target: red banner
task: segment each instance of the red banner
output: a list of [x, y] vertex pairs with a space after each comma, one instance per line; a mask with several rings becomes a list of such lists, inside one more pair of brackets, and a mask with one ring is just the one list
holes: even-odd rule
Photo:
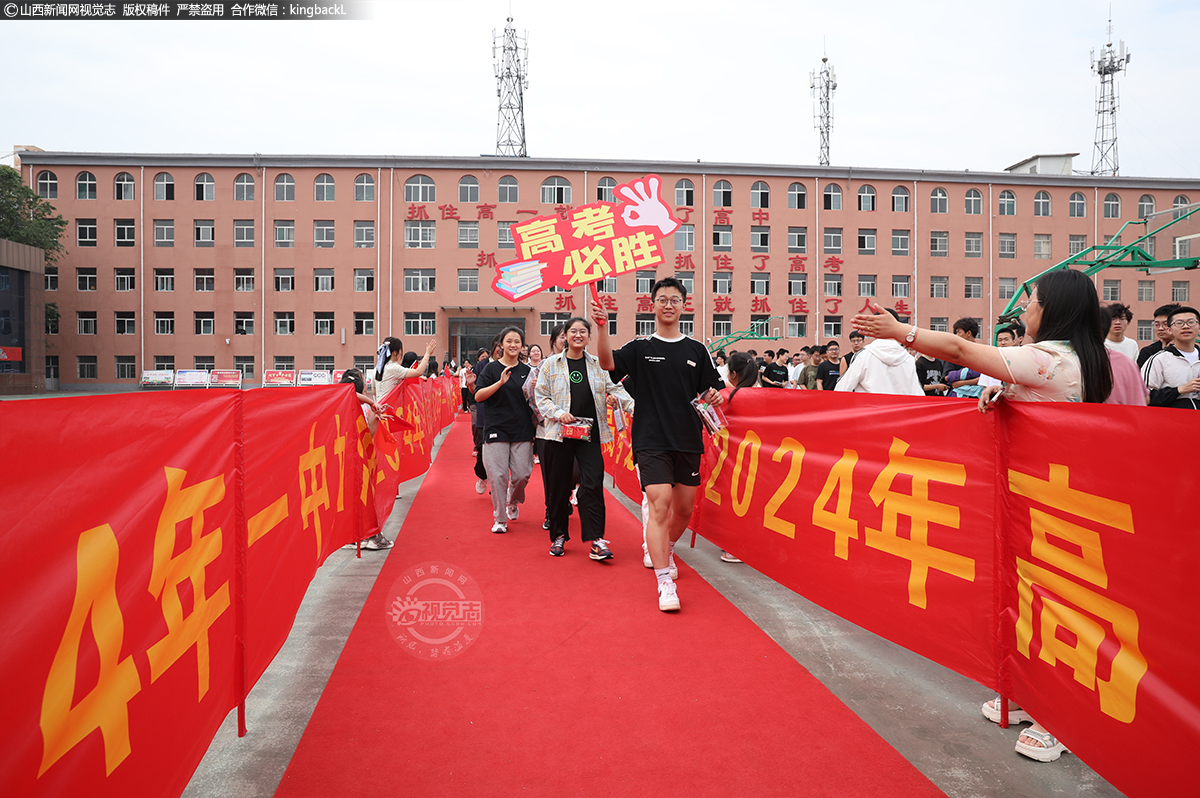
[[[240, 702], [283, 644], [308, 584], [329, 553], [366, 535], [393, 503], [400, 465], [386, 429], [371, 438], [351, 388], [331, 386], [289, 390], [132, 394], [5, 403], [0, 435], [2, 499], [0, 503], [0, 635], [4, 640], [0, 677], [10, 686], [0, 727], [8, 743], [0, 751], [0, 782], [11, 795], [179, 795], [223, 719]], [[432, 410], [403, 408], [408, 415], [438, 424], [445, 418], [435, 402]], [[420, 433], [431, 441], [438, 427], [421, 426]], [[429, 386], [430, 397], [443, 393], [441, 386]]]

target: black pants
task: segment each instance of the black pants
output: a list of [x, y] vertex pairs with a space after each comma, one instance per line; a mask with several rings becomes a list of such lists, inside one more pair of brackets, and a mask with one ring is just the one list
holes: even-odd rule
[[582, 539], [586, 543], [604, 537], [606, 514], [603, 489], [604, 467], [602, 451], [598, 438], [594, 436], [592, 441], [566, 440], [559, 442], [546, 440], [541, 461], [543, 478], [546, 484], [550, 525], [549, 534], [551, 541], [561, 535], [569, 539], [568, 520], [570, 513], [570, 495], [574, 485], [572, 463], [577, 461], [579, 470], [579, 486], [577, 497]]
[[473, 438], [476, 454], [474, 471], [478, 479], [486, 481], [489, 478], [487, 472], [483, 465], [482, 458], [483, 447], [482, 444], [482, 435], [483, 431], [481, 427], [472, 426]]

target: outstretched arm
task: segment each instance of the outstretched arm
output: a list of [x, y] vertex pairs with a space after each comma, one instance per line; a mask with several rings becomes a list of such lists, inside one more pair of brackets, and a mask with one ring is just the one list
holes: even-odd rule
[[894, 340], [905, 342], [906, 336], [914, 329], [918, 330], [915, 338], [908, 345], [922, 354], [965, 366], [979, 372], [1000, 378], [1009, 373], [1000, 349], [996, 347], [967, 341], [949, 333], [938, 332], [901, 323], [885, 312], [877, 305], [872, 305], [877, 312], [873, 314], [857, 314], [852, 321], [854, 328], [876, 338], [890, 338]]

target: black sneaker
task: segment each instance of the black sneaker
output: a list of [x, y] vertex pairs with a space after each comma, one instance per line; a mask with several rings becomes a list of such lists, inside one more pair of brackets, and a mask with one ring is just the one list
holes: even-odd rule
[[561, 536], [556, 537], [549, 552], [551, 556], [559, 557], [563, 556], [565, 552], [564, 549], [566, 540], [565, 536], [559, 535]]

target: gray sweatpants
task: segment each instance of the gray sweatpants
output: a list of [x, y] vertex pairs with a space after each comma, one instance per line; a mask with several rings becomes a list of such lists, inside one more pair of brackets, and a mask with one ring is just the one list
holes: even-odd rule
[[525, 497], [525, 489], [531, 476], [533, 465], [533, 442], [484, 442], [482, 456], [484, 468], [487, 472], [493, 506], [494, 522], [507, 524], [506, 504], [523, 504]]

